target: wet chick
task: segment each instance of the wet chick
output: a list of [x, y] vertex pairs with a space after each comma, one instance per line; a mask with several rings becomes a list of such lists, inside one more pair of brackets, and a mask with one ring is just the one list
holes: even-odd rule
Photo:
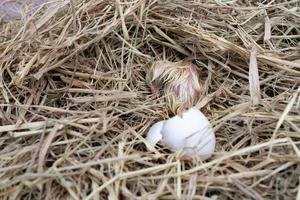
[[196, 66], [190, 62], [185, 62], [181, 61], [177, 62], [161, 61], [157, 61], [152, 64], [148, 72], [146, 77], [146, 81], [150, 88], [153, 94], [159, 95], [161, 90], [162, 92], [170, 111], [175, 115], [184, 112], [194, 105], [198, 100], [200, 96], [201, 88], [198, 77]]

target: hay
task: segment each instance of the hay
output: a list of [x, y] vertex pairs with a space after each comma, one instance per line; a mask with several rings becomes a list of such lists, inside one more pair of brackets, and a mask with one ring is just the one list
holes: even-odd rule
[[[8, 22], [1, 22], [0, 29], [0, 120], [0, 196], [4, 199], [219, 199], [291, 199], [300, 198], [300, 88], [300, 5], [299, 1], [214, 1], [112, 1], [72, 1], [70, 6], [66, 7], [60, 3], [53, 3], [35, 11], [32, 16]], [[198, 66], [199, 75], [205, 86], [197, 105], [208, 117], [216, 130], [217, 144], [215, 155], [205, 162], [192, 158], [186, 158], [170, 151], [161, 145], [149, 152], [145, 138], [146, 130], [155, 122], [169, 116], [163, 98], [154, 98], [145, 82], [145, 75], [150, 62], [162, 59], [176, 61], [184, 59], [191, 61]]]

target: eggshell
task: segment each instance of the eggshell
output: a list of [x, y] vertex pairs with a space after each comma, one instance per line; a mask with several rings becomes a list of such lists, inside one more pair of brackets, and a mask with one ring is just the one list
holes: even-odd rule
[[203, 113], [193, 106], [192, 108], [185, 112], [180, 116], [178, 115], [166, 121], [161, 131], [163, 136], [162, 140], [168, 147], [175, 151], [179, 151], [182, 150], [184, 154], [190, 155], [194, 155], [195, 153], [199, 156], [204, 159], [208, 158], [213, 152], [215, 147], [215, 137], [213, 129], [211, 128], [208, 120]]
[[165, 121], [160, 121], [158, 122], [153, 125], [152, 126], [149, 130], [147, 134], [146, 140], [152, 145], [154, 146], [157, 143], [162, 139], [162, 135], [161, 132]]

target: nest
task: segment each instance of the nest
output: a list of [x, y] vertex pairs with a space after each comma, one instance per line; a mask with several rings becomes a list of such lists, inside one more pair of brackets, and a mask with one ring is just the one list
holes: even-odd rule
[[[0, 194], [3, 199], [220, 199], [294, 199], [300, 196], [299, 180], [300, 164], [300, 96], [300, 32], [299, 1], [192, 1], [188, 0], [162, 1], [124, 1], [72, 0], [67, 6], [58, 1], [45, 5], [30, 15], [0, 24]], [[203, 87], [200, 98], [196, 105], [208, 117], [216, 132], [217, 144], [214, 155], [205, 162], [195, 158], [187, 158], [160, 145], [150, 151], [144, 135], [152, 124], [169, 116], [165, 100], [152, 95], [145, 81], [146, 74], [152, 61], [165, 60], [173, 61], [188, 60], [195, 64]]]

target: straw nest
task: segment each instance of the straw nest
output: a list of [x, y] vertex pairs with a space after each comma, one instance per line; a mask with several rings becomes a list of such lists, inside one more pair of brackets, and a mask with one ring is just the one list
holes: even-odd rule
[[[0, 26], [0, 104], [0, 196], [4, 199], [220, 199], [291, 199], [300, 198], [299, 186], [300, 168], [300, 112], [299, 108], [300, 62], [300, 18], [299, 1], [202, 1], [145, 1], [141, 0], [129, 1], [73, 1], [68, 5], [63, 5], [59, 2], [45, 5], [32, 15], [8, 22], [2, 21]], [[167, 118], [169, 114], [163, 98], [152, 95], [144, 79], [150, 63], [157, 60], [167, 60], [171, 61], [190, 60], [197, 66], [199, 77], [204, 85], [200, 98], [196, 105], [210, 120], [216, 132], [217, 142], [215, 154], [207, 161], [184, 157], [160, 145], [150, 151], [144, 138], [148, 129], [154, 122]]]

